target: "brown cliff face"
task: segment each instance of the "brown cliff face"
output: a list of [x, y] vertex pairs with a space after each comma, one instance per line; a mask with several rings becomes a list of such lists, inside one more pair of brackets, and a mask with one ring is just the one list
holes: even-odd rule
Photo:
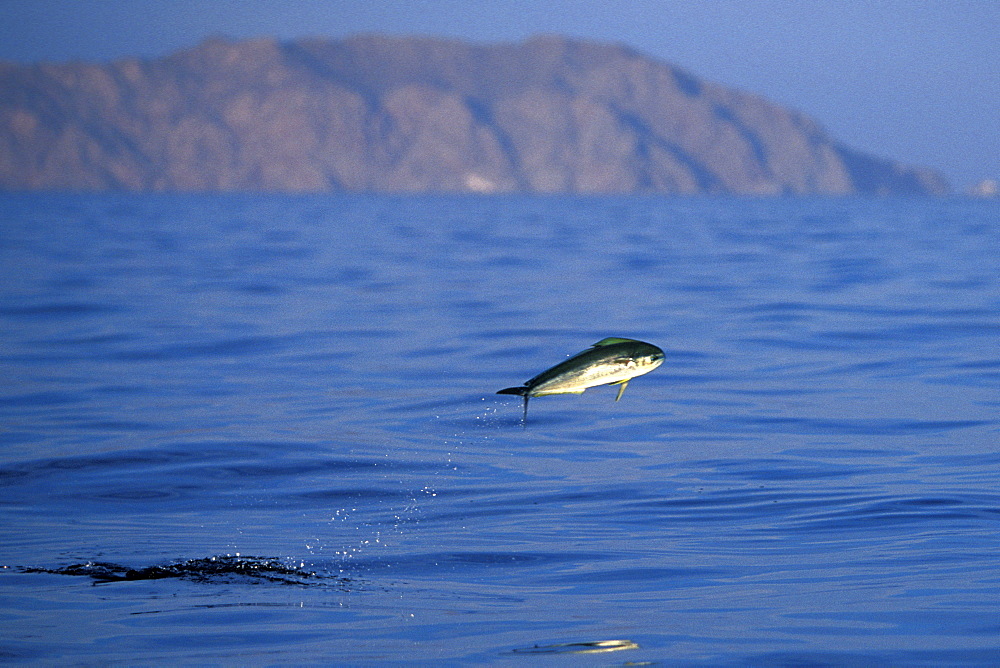
[[0, 188], [168, 191], [288, 191], [813, 194], [941, 194], [949, 189], [940, 175], [856, 152], [832, 140], [812, 120], [757, 97], [701, 81], [678, 69], [618, 46], [541, 36], [521, 44], [479, 45], [434, 39], [363, 36], [340, 41], [300, 40], [295, 42], [210, 40], [192, 49], [153, 61], [123, 60], [108, 64], [0, 65]]

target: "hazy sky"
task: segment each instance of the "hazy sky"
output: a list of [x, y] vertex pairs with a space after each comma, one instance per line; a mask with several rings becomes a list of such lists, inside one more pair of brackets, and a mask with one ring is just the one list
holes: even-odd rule
[[537, 33], [552, 33], [625, 44], [712, 81], [753, 92], [813, 116], [837, 138], [858, 149], [909, 163], [939, 169], [959, 191], [985, 177], [1000, 177], [1000, 0], [230, 0], [0, 0], [0, 58], [19, 62], [83, 60], [102, 61], [129, 55], [156, 56], [194, 45], [211, 34], [240, 38], [265, 35], [288, 39], [305, 35], [339, 37], [361, 32], [452, 36], [477, 41], [518, 41]]

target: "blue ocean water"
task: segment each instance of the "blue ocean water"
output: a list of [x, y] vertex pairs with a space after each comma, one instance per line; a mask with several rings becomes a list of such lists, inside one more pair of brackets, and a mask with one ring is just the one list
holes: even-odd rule
[[[4, 195], [0, 211], [0, 661], [60, 664], [422, 664], [599, 665], [649, 662], [677, 665], [987, 665], [1000, 663], [1000, 207], [996, 202], [955, 199], [715, 199], [499, 197]], [[536, 398], [522, 427], [520, 398], [495, 395], [608, 335], [645, 339], [667, 352], [663, 367], [631, 382], [619, 403], [609, 386], [574, 396]]]

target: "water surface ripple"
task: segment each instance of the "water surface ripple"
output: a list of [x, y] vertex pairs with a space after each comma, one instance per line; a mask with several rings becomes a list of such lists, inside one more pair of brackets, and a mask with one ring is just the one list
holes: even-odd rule
[[[646, 661], [674, 665], [994, 665], [1000, 662], [1000, 344], [1000, 208], [995, 201], [938, 200], [7, 195], [0, 204], [0, 495], [0, 658], [16, 663], [455, 664], [599, 665]], [[663, 367], [634, 381], [617, 404], [614, 387], [534, 400], [523, 428], [519, 398], [494, 395], [608, 335], [647, 339], [667, 351]]]

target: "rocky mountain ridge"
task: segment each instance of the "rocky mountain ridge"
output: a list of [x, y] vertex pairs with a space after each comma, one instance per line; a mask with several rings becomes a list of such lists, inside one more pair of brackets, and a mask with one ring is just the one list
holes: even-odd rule
[[430, 38], [365, 35], [342, 40], [304, 39], [293, 41], [211, 39], [193, 48], [152, 60], [125, 59], [105, 64], [0, 65], [0, 188], [8, 190], [471, 192], [749, 194], [944, 194], [950, 189], [942, 177], [930, 170], [905, 166], [846, 147], [809, 118], [756, 96], [703, 81], [676, 67], [621, 46], [542, 35], [522, 43], [485, 45]]

